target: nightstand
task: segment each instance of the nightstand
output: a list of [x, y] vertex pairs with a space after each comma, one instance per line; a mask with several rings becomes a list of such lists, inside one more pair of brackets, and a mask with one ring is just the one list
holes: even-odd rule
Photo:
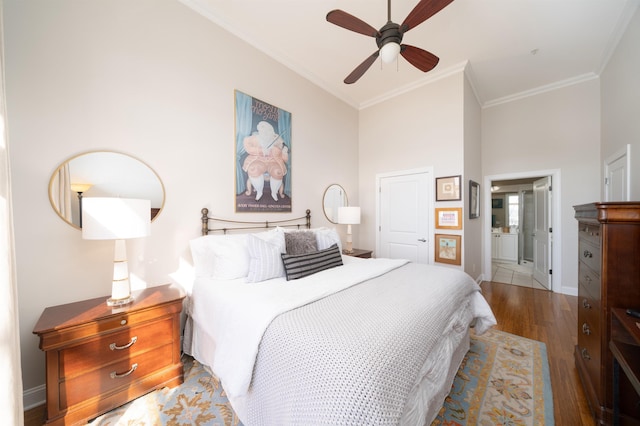
[[86, 420], [97, 416], [158, 388], [177, 386], [183, 382], [183, 368], [180, 358], [180, 316], [184, 294], [181, 290], [168, 284], [133, 292], [134, 302], [123, 307], [109, 307], [106, 303], [107, 296], [94, 299], [45, 308], [33, 331], [40, 337], [40, 348], [46, 353], [46, 390], [47, 394], [46, 423], [64, 425]]
[[343, 252], [343, 254], [354, 257], [365, 258], [371, 258], [372, 256], [372, 250], [365, 250], [353, 248], [353, 253], [348, 254], [348, 253]]

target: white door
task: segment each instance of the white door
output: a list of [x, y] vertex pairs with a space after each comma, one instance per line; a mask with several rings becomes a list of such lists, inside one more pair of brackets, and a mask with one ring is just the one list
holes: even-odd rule
[[629, 144], [627, 148], [608, 158], [605, 162], [605, 201], [629, 201], [630, 199], [628, 181], [629, 183]]
[[550, 271], [551, 265], [551, 177], [546, 177], [535, 181], [533, 185], [534, 199], [534, 221], [533, 244], [533, 275], [534, 279], [547, 289], [550, 289], [551, 277]]
[[420, 172], [381, 177], [378, 179], [379, 203], [378, 228], [379, 232], [377, 256], [387, 258], [403, 258], [418, 263], [430, 263], [431, 258], [429, 249], [431, 244], [429, 233], [430, 209], [429, 203], [431, 183], [433, 182], [430, 172]]

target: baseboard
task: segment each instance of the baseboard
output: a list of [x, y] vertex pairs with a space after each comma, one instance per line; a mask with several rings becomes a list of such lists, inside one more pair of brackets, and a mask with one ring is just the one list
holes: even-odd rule
[[46, 400], [46, 385], [45, 384], [23, 391], [23, 405], [25, 411], [38, 406], [45, 404]]
[[563, 294], [573, 296], [578, 296], [578, 289], [575, 287], [571, 287], [563, 286], [561, 292]]

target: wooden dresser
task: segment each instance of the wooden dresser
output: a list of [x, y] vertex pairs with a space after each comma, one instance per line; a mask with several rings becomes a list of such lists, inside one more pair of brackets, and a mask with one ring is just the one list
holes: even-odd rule
[[[640, 308], [640, 202], [605, 202], [574, 206], [579, 232], [578, 292], [579, 296], [578, 317], [578, 343], [575, 349], [575, 362], [593, 414], [598, 424], [611, 424], [613, 408], [613, 357], [610, 351], [612, 308]], [[639, 424], [640, 412], [639, 399], [628, 380], [621, 378], [620, 388], [621, 400], [621, 424]]]
[[46, 354], [46, 391], [47, 395], [46, 424], [69, 425], [95, 417], [157, 388], [180, 385], [183, 380], [183, 368], [180, 358], [180, 316], [184, 294], [177, 288], [165, 285], [134, 292], [135, 302], [123, 307], [107, 307], [105, 297], [45, 308], [33, 331], [40, 337], [40, 347]]

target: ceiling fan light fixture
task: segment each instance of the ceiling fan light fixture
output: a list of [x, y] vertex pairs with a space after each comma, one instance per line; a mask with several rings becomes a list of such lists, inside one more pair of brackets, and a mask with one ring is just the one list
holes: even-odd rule
[[400, 44], [393, 42], [387, 42], [380, 50], [380, 54], [381, 60], [385, 63], [391, 63], [395, 61], [401, 49]]

